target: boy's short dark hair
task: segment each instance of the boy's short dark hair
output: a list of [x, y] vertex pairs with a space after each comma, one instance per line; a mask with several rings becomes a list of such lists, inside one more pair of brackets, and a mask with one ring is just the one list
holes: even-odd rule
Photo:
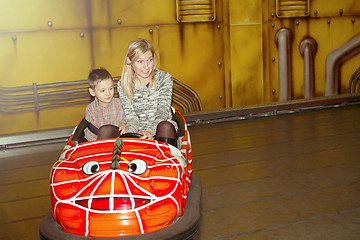
[[113, 81], [113, 79], [111, 75], [107, 70], [103, 68], [98, 68], [100, 69], [95, 69], [90, 72], [88, 77], [88, 81], [90, 88], [95, 89], [96, 85], [101, 81], [103, 80], [110, 79]]

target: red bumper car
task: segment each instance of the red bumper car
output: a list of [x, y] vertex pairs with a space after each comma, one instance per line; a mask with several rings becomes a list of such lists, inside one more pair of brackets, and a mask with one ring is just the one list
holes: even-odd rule
[[74, 130], [63, 150], [59, 159], [52, 167], [50, 178], [51, 202], [51, 210], [45, 217], [40, 225], [40, 239], [175, 239], [188, 239], [195, 235], [199, 226], [200, 214], [201, 182], [192, 172], [192, 165], [190, 136], [183, 116], [176, 110], [175, 118], [179, 126], [179, 138], [176, 146], [154, 140], [141, 139], [135, 134], [126, 134], [114, 139], [105, 139], [88, 142], [84, 140], [84, 130], [88, 124], [84, 118]]

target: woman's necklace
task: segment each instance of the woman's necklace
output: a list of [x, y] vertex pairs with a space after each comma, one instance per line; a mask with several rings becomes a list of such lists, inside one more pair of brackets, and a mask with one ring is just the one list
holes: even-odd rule
[[137, 85], [138, 85], [143, 87], [148, 86], [149, 82], [149, 79], [141, 79], [137, 78], [136, 81]]

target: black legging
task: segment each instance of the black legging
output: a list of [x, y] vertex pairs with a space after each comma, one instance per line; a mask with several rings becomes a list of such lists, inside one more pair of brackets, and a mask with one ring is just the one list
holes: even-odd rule
[[97, 140], [102, 139], [112, 138], [116, 138], [120, 136], [120, 134], [119, 127], [113, 125], [108, 124], [106, 125], [101, 126], [98, 130], [97, 136]]
[[157, 140], [176, 146], [177, 133], [172, 123], [171, 123], [167, 121], [161, 121], [157, 126], [155, 138]]
[[[155, 140], [161, 141], [170, 144], [174, 146], [176, 146], [177, 133], [172, 123], [171, 123], [167, 121], [161, 121], [157, 126], [155, 137]], [[98, 129], [97, 138], [97, 140], [102, 139], [112, 138], [116, 138], [120, 136], [119, 128], [117, 126], [108, 124], [102, 126]]]

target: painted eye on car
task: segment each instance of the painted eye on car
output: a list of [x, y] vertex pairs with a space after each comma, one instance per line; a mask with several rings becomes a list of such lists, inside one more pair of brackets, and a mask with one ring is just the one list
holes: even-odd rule
[[147, 170], [147, 164], [144, 160], [138, 159], [134, 159], [129, 163], [128, 168], [129, 172], [134, 174], [139, 175], [145, 173]]
[[100, 169], [100, 166], [98, 162], [96, 161], [90, 161], [86, 163], [85, 163], [82, 168], [82, 170], [85, 174], [90, 175], [97, 173]]

